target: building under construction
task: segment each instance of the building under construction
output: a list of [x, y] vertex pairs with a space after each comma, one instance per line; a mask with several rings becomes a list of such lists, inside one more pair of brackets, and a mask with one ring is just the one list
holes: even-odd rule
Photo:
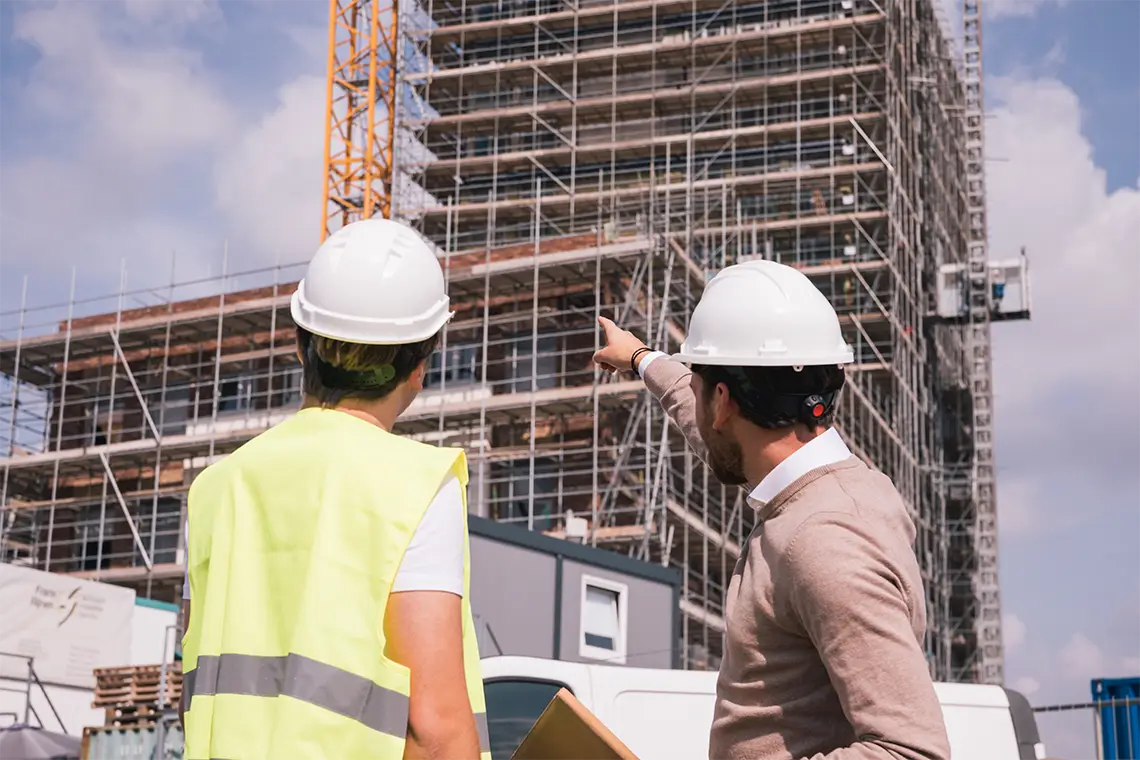
[[[1025, 257], [991, 263], [986, 250], [978, 3], [967, 2], [961, 48], [932, 3], [919, 0], [640, 0], [443, 2], [401, 5], [401, 77], [392, 214], [414, 224], [439, 247], [456, 315], [430, 368], [429, 387], [400, 422], [401, 432], [467, 450], [471, 468], [470, 509], [481, 515], [681, 569], [685, 580], [681, 606], [687, 666], [716, 667], [721, 648], [725, 588], [755, 519], [740, 490], [718, 486], [635, 378], [595, 371], [589, 359], [601, 342], [597, 316], [608, 315], [658, 349], [675, 350], [709, 275], [726, 265], [761, 257], [800, 267], [832, 301], [856, 356], [838, 411], [838, 428], [855, 453], [894, 479], [918, 526], [917, 553], [927, 581], [930, 668], [939, 679], [1000, 682], [1002, 657], [997, 586], [989, 342], [990, 321], [1029, 316]], [[5, 561], [131, 585], [147, 596], [172, 599], [181, 587], [186, 492], [195, 473], [296, 409], [300, 377], [287, 301], [302, 270], [296, 266], [171, 286], [161, 298], [150, 291], [3, 314], [0, 550]]]

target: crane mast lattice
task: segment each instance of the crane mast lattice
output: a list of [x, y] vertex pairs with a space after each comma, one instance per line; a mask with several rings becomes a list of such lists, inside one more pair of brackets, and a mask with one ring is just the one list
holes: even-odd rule
[[397, 81], [398, 0], [330, 0], [327, 82], [325, 157], [325, 183], [321, 240], [340, 227], [353, 221], [379, 215], [388, 219], [391, 213]]

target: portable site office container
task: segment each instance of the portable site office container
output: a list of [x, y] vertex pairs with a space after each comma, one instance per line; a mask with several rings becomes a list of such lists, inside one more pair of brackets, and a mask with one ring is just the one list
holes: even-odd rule
[[471, 575], [471, 598], [482, 656], [519, 655], [561, 660], [654, 668], [680, 667], [680, 574], [677, 570], [632, 559], [623, 555], [470, 515]]

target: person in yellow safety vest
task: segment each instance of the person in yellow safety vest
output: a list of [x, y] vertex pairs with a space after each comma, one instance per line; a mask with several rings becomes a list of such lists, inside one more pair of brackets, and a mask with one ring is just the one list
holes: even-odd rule
[[466, 501], [467, 465], [463, 450], [431, 446], [392, 434], [393, 425], [424, 387], [426, 365], [451, 314], [442, 271], [431, 246], [413, 230], [391, 220], [373, 219], [352, 223], [330, 236], [317, 251], [291, 300], [305, 395], [302, 409], [201, 472], [189, 491], [187, 597], [183, 605], [183, 718], [186, 758], [322, 760], [431, 758], [491, 760], [475, 627], [469, 602], [470, 572]]

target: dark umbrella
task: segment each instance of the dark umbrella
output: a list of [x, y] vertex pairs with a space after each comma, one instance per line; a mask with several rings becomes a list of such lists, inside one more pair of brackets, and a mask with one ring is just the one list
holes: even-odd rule
[[0, 760], [79, 760], [82, 741], [78, 738], [31, 726], [17, 725], [0, 729]]

